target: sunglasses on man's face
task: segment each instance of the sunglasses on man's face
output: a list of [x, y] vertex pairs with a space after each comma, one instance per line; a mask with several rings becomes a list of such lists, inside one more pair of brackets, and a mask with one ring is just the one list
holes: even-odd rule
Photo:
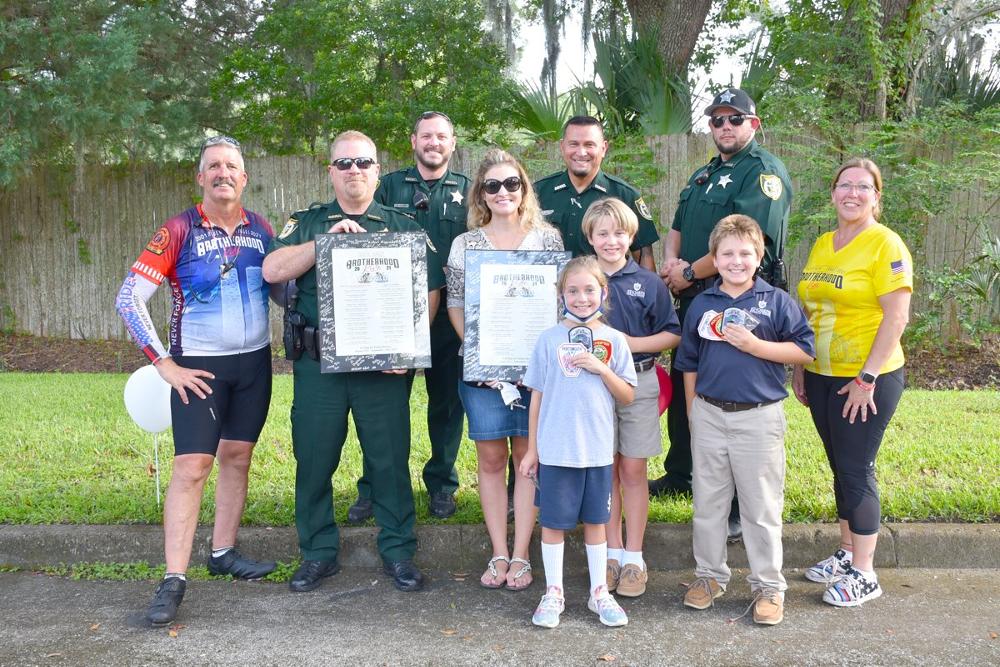
[[734, 114], [730, 115], [713, 115], [710, 119], [711, 125], [715, 128], [722, 128], [726, 120], [734, 127], [739, 127], [747, 120], [753, 118], [753, 116], [748, 114]]
[[502, 181], [495, 179], [488, 179], [483, 182], [483, 190], [487, 193], [491, 195], [497, 194], [502, 186], [509, 194], [520, 190], [522, 184], [520, 178], [516, 176], [506, 178]]
[[332, 164], [338, 171], [346, 171], [350, 169], [355, 164], [360, 170], [367, 170], [376, 164], [376, 160], [369, 157], [345, 158], [333, 159]]

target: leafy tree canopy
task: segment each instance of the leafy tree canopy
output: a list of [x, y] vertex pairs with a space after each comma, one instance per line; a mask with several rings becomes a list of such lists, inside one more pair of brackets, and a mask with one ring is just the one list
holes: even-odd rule
[[285, 3], [268, 14], [255, 31], [251, 41], [229, 53], [212, 90], [216, 101], [237, 100], [236, 110], [227, 129], [240, 137], [254, 137], [267, 152], [317, 151], [340, 130], [362, 129], [380, 146], [400, 155], [409, 149], [408, 139], [414, 118], [426, 109], [444, 111], [473, 138], [481, 137], [490, 125], [502, 121], [510, 99], [510, 83], [505, 77], [505, 52], [483, 30], [482, 6], [478, 0], [374, 0], [307, 0]]

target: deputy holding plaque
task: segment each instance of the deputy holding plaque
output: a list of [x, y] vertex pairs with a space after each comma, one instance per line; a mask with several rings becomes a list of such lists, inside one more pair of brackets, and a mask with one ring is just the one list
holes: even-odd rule
[[[492, 381], [459, 383], [459, 390], [468, 419], [469, 437], [476, 442], [478, 461], [477, 475], [484, 518], [492, 545], [492, 555], [480, 583], [487, 588], [525, 589], [532, 581], [528, 559], [530, 538], [535, 521], [532, 481], [518, 473], [514, 488], [514, 543], [512, 552], [508, 550], [506, 528], [507, 492], [504, 476], [510, 450], [516, 466], [527, 449], [529, 392], [522, 388]], [[468, 196], [468, 231], [453, 241], [447, 264], [447, 297], [448, 315], [464, 346], [470, 343], [465, 338], [466, 251], [483, 250], [503, 251], [526, 250], [562, 251], [563, 245], [558, 231], [543, 220], [530, 180], [516, 159], [502, 150], [494, 149], [488, 152], [478, 169]]]
[[[294, 214], [274, 241], [262, 267], [265, 279], [274, 283], [295, 278], [298, 286], [297, 312], [302, 316], [306, 352], [294, 363], [294, 395], [291, 415], [294, 452], [296, 460], [296, 524], [303, 561], [289, 583], [293, 592], [311, 591], [338, 571], [339, 532], [333, 514], [331, 477], [336, 470], [347, 434], [347, 415], [351, 412], [364, 456], [372, 474], [374, 517], [381, 529], [377, 541], [385, 570], [399, 590], [414, 591], [423, 587], [423, 576], [412, 560], [416, 549], [414, 504], [408, 465], [410, 436], [408, 393], [405, 371], [321, 373], [320, 360], [326, 340], [312, 338], [321, 320], [317, 294], [316, 235], [327, 233], [423, 232], [412, 219], [372, 202], [379, 172], [374, 142], [361, 132], [349, 131], [337, 136], [332, 145], [329, 172], [337, 200]], [[428, 309], [432, 318], [444, 280], [435, 248], [428, 242], [426, 252], [427, 265]]]

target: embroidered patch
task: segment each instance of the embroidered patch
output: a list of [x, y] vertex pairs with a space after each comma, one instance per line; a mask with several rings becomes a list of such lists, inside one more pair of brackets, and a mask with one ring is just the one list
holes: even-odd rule
[[611, 342], [606, 340], [596, 339], [593, 344], [593, 354], [601, 361], [606, 364], [609, 364], [612, 354], [612, 346]]
[[157, 255], [162, 255], [169, 244], [170, 236], [168, 229], [164, 226], [156, 232], [146, 247], [146, 250]]
[[642, 197], [639, 197], [635, 202], [635, 207], [642, 216], [648, 220], [652, 220], [651, 214], [647, 206]]
[[776, 201], [781, 197], [783, 190], [783, 185], [779, 177], [775, 175], [771, 175], [761, 174], [759, 179], [762, 192], [769, 198]]
[[292, 234], [298, 225], [298, 220], [294, 218], [290, 218], [286, 223], [278, 237], [279, 239], [283, 239]]

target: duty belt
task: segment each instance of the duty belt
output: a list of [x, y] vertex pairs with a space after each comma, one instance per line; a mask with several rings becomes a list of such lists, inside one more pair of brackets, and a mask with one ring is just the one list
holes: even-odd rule
[[702, 394], [697, 395], [706, 402], [720, 409], [724, 412], [740, 412], [758, 408], [777, 403], [781, 399], [769, 401], [753, 403], [745, 403], [729, 401], [723, 401], [706, 396]]

